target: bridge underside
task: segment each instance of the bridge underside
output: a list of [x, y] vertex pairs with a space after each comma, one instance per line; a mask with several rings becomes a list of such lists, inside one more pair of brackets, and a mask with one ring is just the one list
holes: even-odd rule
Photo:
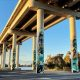
[[[27, 35], [24, 35], [24, 33], [20, 35], [18, 33], [17, 38], [17, 42], [21, 42], [20, 43], [25, 40], [30, 38], [30, 36], [26, 34], [29, 33], [27, 34], [34, 32], [32, 33], [36, 33], [37, 27], [37, 14], [36, 12], [38, 8], [43, 8], [45, 10], [44, 15], [44, 28], [46, 29], [53, 26], [54, 25], [62, 21], [67, 18], [67, 17], [71, 15], [74, 16], [75, 14], [76, 18], [79, 18], [80, 16], [80, 8], [79, 4], [80, 6], [80, 1], [78, 0], [30, 0], [32, 1], [28, 0], [29, 1], [24, 0], [20, 0], [20, 1], [17, 7], [14, 11], [8, 22], [3, 31], [0, 37], [1, 42], [3, 42], [5, 40], [6, 42], [6, 39], [10, 47], [10, 42], [12, 42], [12, 36], [11, 32], [9, 35], [8, 32], [9, 28], [13, 30], [22, 31], [23, 33], [23, 31], [27, 32], [25, 34]], [[5, 37], [5, 33], [6, 31], [7, 35]], [[34, 1], [36, 2], [33, 2]]]
[[[46, 30], [47, 29], [58, 23], [66, 19], [66, 18], [68, 18], [72, 16], [75, 17], [76, 19], [79, 19], [80, 18], [80, 6], [79, 5], [80, 5], [80, 0], [19, 0], [18, 4], [17, 5], [14, 11], [13, 12], [8, 22], [6, 25], [2, 33], [1, 33], [1, 35], [0, 35], [0, 42], [1, 44], [0, 44], [0, 49], [1, 49], [1, 51], [2, 51], [3, 48], [3, 43], [6, 42], [7, 49], [12, 47], [12, 46], [14, 47], [13, 45], [15, 45], [15, 43], [14, 44], [11, 43], [15, 41], [15, 39], [13, 40], [13, 34], [16, 34], [17, 36], [14, 35], [14, 38], [16, 38], [16, 42], [17, 44], [21, 44], [24, 41], [32, 37], [32, 36], [37, 36], [38, 34], [36, 34], [37, 33], [37, 30], [38, 28], [37, 27], [38, 25], [37, 23], [40, 23], [38, 22], [38, 16], [41, 20], [43, 20], [44, 23], [44, 29]], [[38, 15], [38, 12], [39, 14], [41, 13], [42, 14], [44, 13], [44, 20], [40, 18], [40, 16]], [[43, 11], [38, 11], [40, 9], [44, 10], [44, 12]], [[39, 25], [40, 26], [40, 25], [43, 25], [42, 23]], [[43, 18], [42, 16], [43, 16], [43, 15], [41, 16]], [[73, 19], [72, 20], [74, 21]], [[39, 13], [39, 12], [41, 12]], [[13, 51], [15, 50], [15, 49]], [[1, 52], [2, 53], [2, 52]]]

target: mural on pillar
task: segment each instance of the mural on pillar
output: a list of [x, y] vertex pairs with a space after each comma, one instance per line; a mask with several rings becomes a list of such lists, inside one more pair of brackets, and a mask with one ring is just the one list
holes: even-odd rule
[[34, 52], [34, 61], [36, 61], [36, 50], [34, 50], [33, 54]]
[[77, 49], [76, 39], [74, 39], [73, 42], [73, 59], [77, 58], [76, 57], [76, 55], [77, 51], [76, 53]]
[[74, 71], [78, 71], [78, 60], [77, 47], [77, 42], [75, 38], [72, 43], [73, 48], [72, 53], [72, 70]]
[[38, 73], [43, 71], [44, 59], [44, 38], [43, 40], [44, 35], [43, 31], [41, 31], [38, 37], [38, 57], [37, 58], [38, 60], [37, 65], [38, 63], [37, 69]]
[[36, 50], [34, 50], [33, 54], [34, 52], [34, 62], [33, 60], [34, 69], [36, 69]]
[[15, 60], [16, 54], [16, 50], [14, 48], [13, 53], [12, 64], [12, 70], [14, 70], [16, 65], [15, 64]]

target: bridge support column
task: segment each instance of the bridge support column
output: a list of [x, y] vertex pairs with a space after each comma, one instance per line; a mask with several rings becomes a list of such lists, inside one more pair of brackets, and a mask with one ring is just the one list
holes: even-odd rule
[[6, 53], [6, 43], [4, 41], [3, 46], [2, 57], [2, 67], [1, 67], [3, 71], [5, 69], [5, 65]]
[[78, 72], [79, 68], [78, 70], [78, 58], [77, 45], [76, 33], [75, 22], [75, 17], [71, 17], [69, 18], [70, 26], [70, 36], [71, 48], [71, 66], [72, 72]]
[[12, 61], [11, 66], [11, 70], [15, 70], [15, 66], [16, 54], [16, 34], [13, 34], [12, 47]]
[[19, 44], [17, 44], [16, 49], [16, 68], [19, 68]]
[[11, 48], [8, 49], [9, 59], [8, 67], [10, 70], [10, 68], [11, 64], [10, 66], [11, 58]]
[[1, 70], [2, 68], [2, 61], [3, 53], [1, 53]]
[[42, 9], [38, 9], [37, 12], [37, 45], [36, 43], [37, 47], [37, 70], [36, 68], [37, 72], [38, 73], [45, 71], [44, 70], [44, 10]]
[[36, 37], [35, 35], [32, 39], [32, 53], [33, 61], [32, 66], [32, 70], [36, 70]]
[[2, 52], [1, 54], [1, 69], [2, 67]]

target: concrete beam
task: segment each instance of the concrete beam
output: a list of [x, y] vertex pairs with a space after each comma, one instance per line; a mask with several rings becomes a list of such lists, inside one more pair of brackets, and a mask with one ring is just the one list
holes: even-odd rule
[[70, 7], [74, 5], [78, 2], [80, 1], [80, 0], [75, 0], [67, 5], [69, 6], [67, 7]]
[[0, 36], [0, 40], [1, 40], [5, 33], [10, 27], [10, 26], [12, 23], [14, 19], [15, 17], [16, 19], [16, 16], [18, 13], [20, 9], [19, 6], [21, 7], [20, 3], [21, 4], [22, 4], [22, 0], [19, 0], [14, 10], [7, 23], [2, 32]]
[[5, 39], [8, 37], [8, 33], [4, 33], [7, 35], [5, 36], [1, 39], [1, 43], [4, 43]]
[[28, 12], [30, 9], [28, 3], [30, 1], [27, 1], [24, 6], [23, 6], [21, 10], [11, 25], [11, 27], [9, 28], [14, 29], [15, 27], [21, 20]]
[[[46, 26], [45, 26], [44, 30], [45, 28], [45, 30], [51, 27], [52, 26], [56, 25], [56, 24], [61, 22], [62, 21], [66, 19], [65, 17], [61, 17], [61, 18], [57, 20]], [[30, 37], [27, 37], [21, 41], [25, 42], [24, 41], [31, 38], [32, 37]], [[36, 29], [36, 27], [35, 25], [34, 29]], [[34, 28], [32, 28], [32, 29], [33, 29]]]
[[39, 8], [43, 9], [50, 13], [54, 14], [58, 16], [64, 16], [68, 17], [73, 16], [80, 17], [80, 12], [76, 12], [68, 9], [61, 8], [53, 6], [51, 6], [47, 4], [40, 3], [39, 1], [31, 0], [34, 2], [30, 4], [32, 5], [29, 4], [29, 7], [33, 8], [31, 9], [36, 9], [37, 10]]
[[18, 41], [24, 37], [25, 36], [21, 36], [16, 40]]
[[31, 24], [37, 19], [37, 15], [35, 15], [23, 26], [22, 27], [20, 30], [22, 29], [23, 30], [29, 26]]
[[45, 25], [45, 30], [51, 27], [52, 26], [56, 25], [57, 24], [66, 19], [65, 17], [62, 17], [57, 20], [53, 22], [46, 26]]
[[22, 31], [14, 30], [9, 30], [8, 33], [11, 34], [15, 33], [17, 35], [22, 36], [20, 35], [29, 36], [34, 36], [35, 34], [36, 33], [32, 32], [31, 33], [26, 31]]
[[[53, 26], [58, 23], [66, 19], [65, 17], [61, 17], [61, 18], [57, 20], [46, 26], [45, 26], [44, 30], [45, 28], [45, 30], [51, 27], [52, 26]], [[44, 23], [45, 23], [51, 19], [52, 16], [52, 18], [56, 16], [55, 15], [52, 15], [48, 16], [48, 17], [44, 19]], [[30, 36], [28, 37], [27, 37], [21, 41], [24, 41], [32, 37]], [[22, 36], [18, 38], [17, 41], [18, 41], [22, 38], [24, 37]], [[34, 30], [36, 29], [36, 25], [31, 29]], [[36, 35], [35, 32], [34, 35]]]
[[26, 38], [21, 41], [23, 42], [31, 38], [32, 37], [26, 37]]
[[[44, 28], [45, 30], [51, 27], [52, 26], [53, 26], [58, 23], [66, 19], [65, 17], [61, 17], [61, 18], [51, 23], [44, 27], [46, 28]], [[52, 19], [50, 17], [52, 16], [48, 16], [45, 20], [44, 18], [44, 23], [45, 23], [48, 21]], [[36, 29], [36, 24], [32, 29], [32, 31]], [[52, 17], [53, 19], [53, 16]], [[55, 16], [54, 15], [54, 17], [55, 17]]]
[[[44, 19], [44, 23], [46, 23], [55, 17], [55, 15], [50, 15]], [[32, 26], [32, 31], [36, 29], [37, 28], [36, 25], [33, 27]]]
[[[20, 42], [18, 41], [23, 38], [24, 36], [20, 36], [19, 38], [16, 39], [16, 41], [19, 44]], [[12, 41], [11, 42], [10, 41], [8, 47], [10, 47], [12, 45], [11, 43], [12, 43]], [[9, 38], [12, 39], [12, 38]], [[28, 40], [26, 39], [26, 40]], [[26, 37], [27, 38], [27, 37]], [[30, 37], [31, 38], [31, 37]], [[24, 39], [23, 39], [24, 40]], [[23, 41], [22, 41], [23, 42]]]
[[[0, 39], [2, 43], [4, 40], [8, 35], [7, 31], [8, 33], [8, 29], [12, 29], [15, 28], [15, 27], [21, 20], [28, 12], [30, 9], [28, 4], [28, 0], [27, 3], [23, 6], [22, 7], [22, 8], [14, 20], [11, 25], [8, 26], [8, 25], [6, 25], [6, 28], [4, 28], [4, 32], [1, 34]], [[12, 15], [13, 17], [14, 13], [13, 11]], [[11, 19], [9, 19], [8, 23], [7, 24], [8, 24]], [[21, 2], [21, 1], [22, 0], [18, 1]], [[19, 2], [19, 4], [20, 4], [20, 3]], [[17, 8], [17, 7], [16, 6], [16, 8]]]

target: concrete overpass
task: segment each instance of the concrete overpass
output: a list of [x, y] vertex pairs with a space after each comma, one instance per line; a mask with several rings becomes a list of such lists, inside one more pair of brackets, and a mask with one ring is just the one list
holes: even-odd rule
[[[33, 69], [37, 68], [36, 69], [37, 73], [43, 71], [44, 69], [44, 30], [45, 30], [64, 20], [68, 18], [69, 18], [70, 26], [70, 39], [71, 45], [72, 61], [72, 72], [74, 71], [78, 71], [78, 65], [77, 67], [78, 61], [77, 48], [76, 35], [75, 24], [75, 20], [80, 18], [80, 0], [19, 0], [10, 18], [4, 28], [1, 34], [0, 35], [0, 53], [2, 57], [2, 61], [1, 65], [2, 69], [5, 69], [5, 58], [6, 50], [9, 50], [9, 53], [11, 53], [11, 48], [12, 50], [12, 55], [11, 68], [10, 65], [10, 61], [9, 64], [9, 69], [10, 67], [12, 71], [13, 70], [15, 69], [15, 63], [17, 68], [19, 67], [19, 45], [24, 41], [30, 38], [33, 38]], [[37, 63], [36, 60], [36, 54], [37, 56]], [[73, 68], [76, 67], [76, 69]]]

